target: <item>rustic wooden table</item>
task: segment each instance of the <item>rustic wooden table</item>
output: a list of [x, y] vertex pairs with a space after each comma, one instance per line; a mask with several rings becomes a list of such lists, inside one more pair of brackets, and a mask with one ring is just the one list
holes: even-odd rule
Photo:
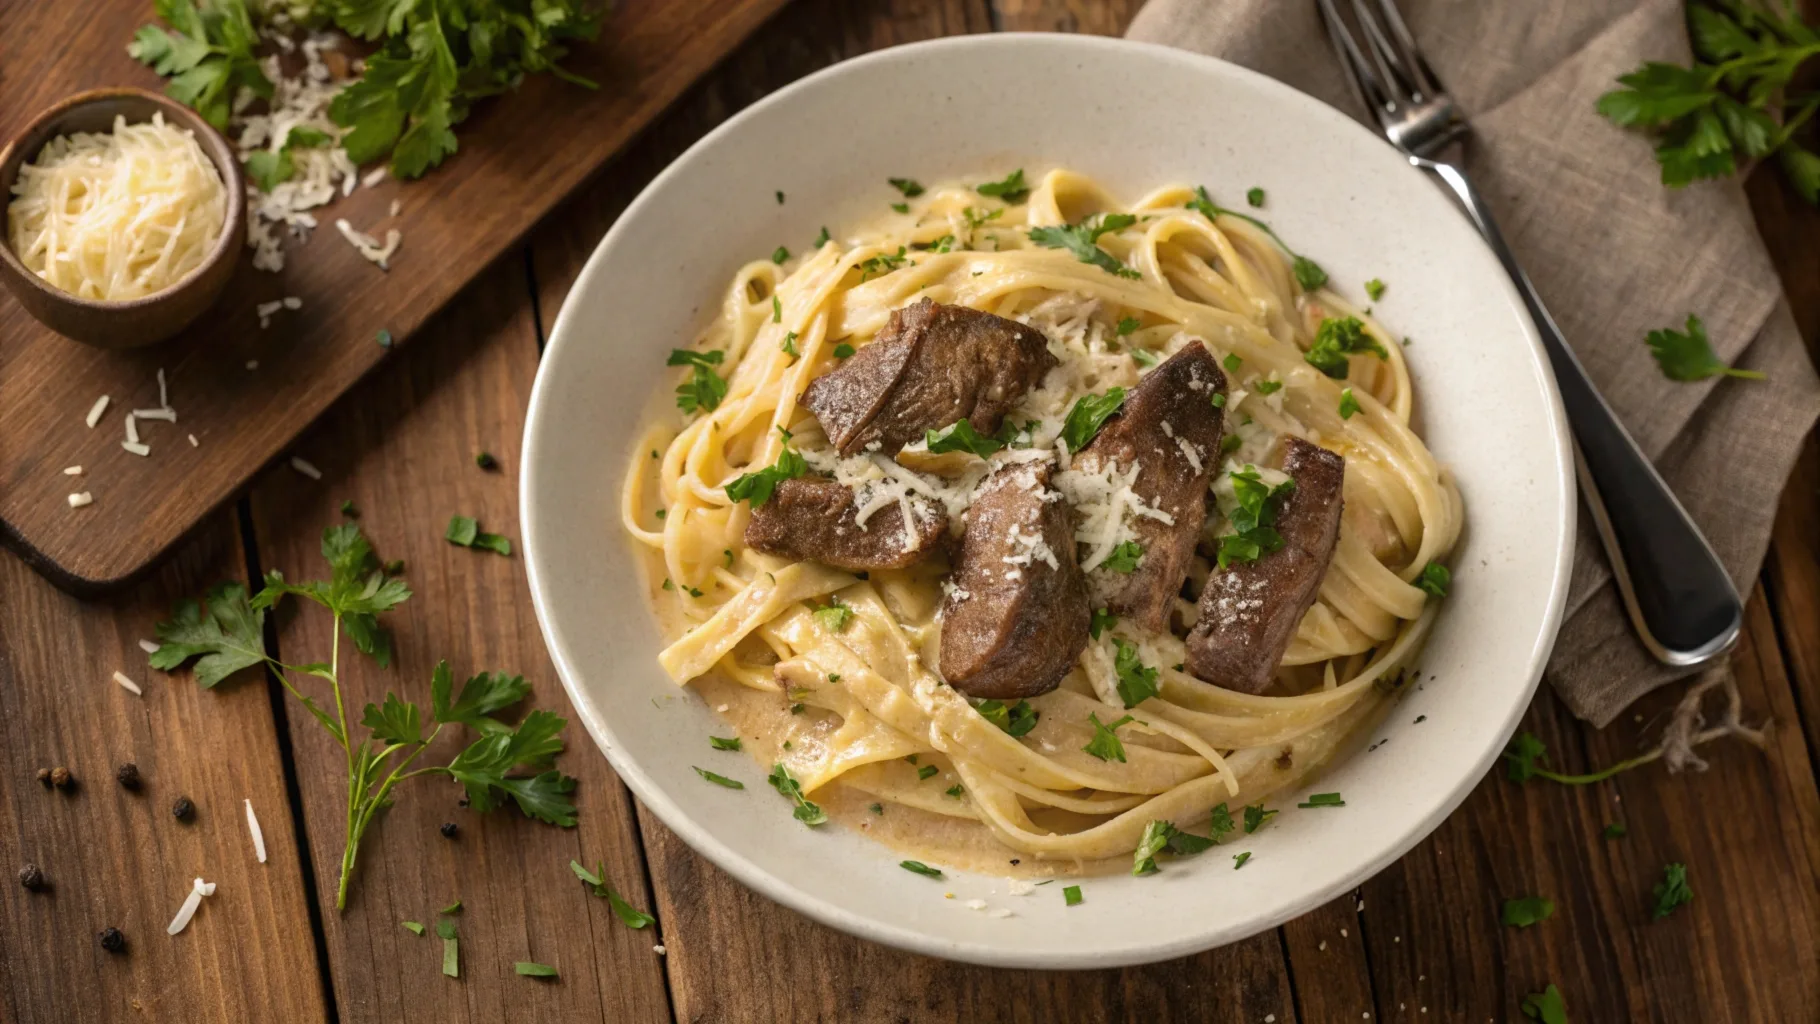
[[[694, 854], [630, 797], [578, 729], [564, 767], [581, 778], [579, 827], [553, 830], [507, 812], [482, 819], [458, 808], [455, 787], [424, 786], [400, 800], [365, 843], [361, 879], [345, 915], [330, 908], [342, 832], [343, 766], [338, 748], [275, 689], [250, 680], [205, 693], [186, 677], [150, 673], [136, 644], [176, 601], [220, 579], [255, 579], [267, 568], [314, 571], [318, 534], [352, 498], [381, 551], [405, 559], [417, 597], [394, 616], [400, 657], [388, 673], [363, 662], [347, 674], [354, 703], [420, 687], [434, 661], [524, 672], [541, 707], [567, 708], [532, 615], [521, 560], [474, 555], [440, 539], [448, 514], [459, 509], [514, 537], [518, 445], [542, 336], [582, 262], [624, 204], [690, 141], [770, 90], [851, 54], [924, 37], [1005, 29], [1121, 32], [1138, 0], [798, 0], [689, 94], [639, 142], [467, 290], [410, 346], [337, 405], [296, 448], [326, 472], [320, 484], [276, 468], [187, 542], [153, 578], [107, 602], [69, 599], [10, 557], [0, 561], [0, 865], [41, 864], [49, 892], [0, 885], [0, 1020], [9, 1021], [775, 1021], [1500, 1021], [1517, 1019], [1521, 995], [1557, 983], [1576, 1022], [1820, 1020], [1820, 805], [1813, 752], [1820, 748], [1820, 445], [1810, 440], [1788, 490], [1735, 664], [1748, 712], [1778, 723], [1766, 752], [1738, 744], [1711, 751], [1710, 771], [1673, 777], [1655, 766], [1592, 787], [1512, 786], [1495, 770], [1426, 842], [1351, 894], [1265, 935], [1180, 961], [1133, 969], [1069, 973], [985, 970], [908, 955], [824, 929], [751, 893]], [[1820, 338], [1820, 217], [1771, 174], [1757, 174], [1749, 191], [1807, 339]], [[1676, 696], [1663, 691], [1603, 733], [1576, 723], [1545, 689], [1524, 721], [1567, 766], [1610, 764], [1650, 743]], [[630, 931], [574, 883], [568, 860], [605, 861], [612, 882], [659, 918], [657, 929]], [[462, 978], [441, 977], [439, 944], [400, 928], [461, 898]], [[1685, 861], [1697, 899], [1666, 921], [1650, 920], [1650, 889], [1667, 861]], [[1523, 931], [1499, 926], [1501, 899], [1534, 892], [1556, 900], [1555, 918]], [[283, 652], [319, 649], [328, 639], [321, 617], [280, 615], [270, 638]], [[162, 929], [196, 874], [221, 885], [187, 933], [168, 939]], [[248, 797], [260, 810], [271, 862], [251, 858], [240, 805]], [[67, 764], [81, 782], [70, 795], [41, 790], [34, 769]], [[137, 795], [113, 784], [114, 765], [133, 759], [146, 777]], [[515, 977], [515, 959], [558, 965], [558, 983]], [[95, 932], [111, 924], [129, 936], [125, 957], [100, 950]], [[147, 686], [136, 699], [107, 680], [125, 667]], [[471, 459], [482, 448], [499, 455], [504, 472], [480, 473]], [[188, 826], [168, 813], [180, 794], [200, 809]], [[1628, 823], [1627, 839], [1600, 837], [1609, 820]], [[462, 823], [457, 840], [437, 834], [444, 819]]]

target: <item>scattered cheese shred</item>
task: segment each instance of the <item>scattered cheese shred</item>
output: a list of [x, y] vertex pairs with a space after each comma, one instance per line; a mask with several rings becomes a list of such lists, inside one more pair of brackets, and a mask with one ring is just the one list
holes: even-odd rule
[[197, 911], [203, 897], [213, 895], [216, 890], [216, 884], [206, 882], [199, 877], [193, 880], [192, 888], [167, 928], [167, 934], [173, 936], [179, 934], [186, 928]]
[[79, 475], [84, 471], [81, 465], [72, 465], [63, 470], [64, 474], [72, 476]]
[[91, 492], [76, 492], [68, 495], [68, 503], [71, 508], [80, 508], [91, 504], [93, 500]]
[[155, 642], [141, 638], [138, 642], [139, 647], [148, 654], [154, 654], [159, 650], [161, 645]]
[[143, 691], [137, 683], [120, 671], [115, 671], [112, 676], [113, 680], [121, 686], [136, 695], [142, 695]]
[[258, 862], [264, 864], [267, 860], [267, 853], [262, 830], [251, 803], [250, 798], [245, 798], [244, 805], [247, 823]]
[[125, 418], [125, 433], [126, 441], [131, 444], [140, 444], [140, 439], [136, 426], [137, 418], [133, 412], [129, 412]]
[[388, 261], [398, 249], [402, 239], [401, 231], [388, 228], [383, 245], [374, 237], [356, 229], [345, 219], [336, 219], [335, 225], [339, 232], [365, 258], [379, 266], [382, 270], [389, 269]]
[[198, 440], [194, 434], [188, 434], [188, 443], [193, 447], [198, 447], [199, 444]]
[[154, 409], [134, 409], [131, 415], [140, 420], [157, 420], [174, 423], [178, 420], [174, 408], [162, 407]]
[[122, 441], [122, 447], [129, 452], [142, 456], [149, 456], [151, 450], [149, 446], [142, 443], [131, 441]]
[[102, 395], [94, 402], [85, 418], [86, 425], [91, 429], [97, 425], [110, 402], [110, 396]]
[[227, 193], [220, 174], [190, 132], [166, 123], [159, 112], [149, 122], [131, 125], [117, 115], [110, 133], [76, 133], [51, 139], [32, 161], [21, 166], [8, 208], [9, 244], [27, 269], [55, 288], [87, 300], [116, 301], [146, 297], [169, 287], [201, 266], [226, 225]]
[[297, 456], [292, 456], [289, 463], [296, 471], [312, 480], [322, 480], [322, 474], [320, 470], [309, 462]]

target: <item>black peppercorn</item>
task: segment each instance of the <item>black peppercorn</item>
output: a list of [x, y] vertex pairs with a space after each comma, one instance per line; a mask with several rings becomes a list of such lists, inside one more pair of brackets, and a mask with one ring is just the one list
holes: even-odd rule
[[187, 821], [194, 815], [195, 807], [191, 800], [186, 797], [179, 797], [172, 806], [172, 813], [179, 821]]
[[36, 775], [37, 780], [44, 788], [48, 789], [52, 787], [52, 774], [51, 769], [42, 767], [37, 770]]
[[141, 779], [139, 770], [135, 762], [127, 762], [120, 765], [117, 769], [115, 775], [117, 782], [123, 787], [129, 790], [136, 790], [140, 787]]
[[75, 780], [72, 774], [66, 767], [59, 766], [51, 769], [49, 776], [51, 784], [57, 788], [68, 790], [74, 786]]
[[98, 940], [102, 948], [111, 953], [119, 953], [125, 950], [126, 944], [125, 936], [118, 928], [108, 927], [99, 933]]
[[496, 459], [490, 452], [482, 451], [476, 455], [475, 460], [478, 467], [483, 470], [491, 470], [497, 467], [498, 464]]
[[459, 830], [457, 823], [451, 821], [442, 823], [439, 830], [442, 836], [449, 838], [455, 838]]
[[37, 892], [45, 888], [43, 873], [37, 865], [27, 863], [21, 868], [18, 874], [19, 883], [29, 891]]
[[458, 806], [465, 808], [469, 806], [469, 799], [465, 796], [458, 799]]

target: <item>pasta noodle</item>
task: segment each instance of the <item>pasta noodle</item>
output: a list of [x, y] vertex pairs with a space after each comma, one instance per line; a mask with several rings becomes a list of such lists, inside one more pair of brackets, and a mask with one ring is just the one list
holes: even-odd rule
[[[1221, 802], [1235, 810], [1305, 781], [1385, 709], [1433, 623], [1436, 605], [1416, 584], [1425, 567], [1447, 556], [1461, 531], [1462, 505], [1450, 477], [1411, 427], [1417, 404], [1400, 343], [1330, 289], [1304, 290], [1290, 258], [1259, 223], [1223, 212], [1211, 220], [1188, 187], [1162, 187], [1125, 207], [1090, 179], [1057, 169], [1010, 205], [960, 185], [930, 188], [898, 211], [798, 258], [742, 266], [693, 352], [723, 354], [684, 373], [725, 379], [725, 396], [705, 395], [695, 415], [662, 414], [641, 439], [622, 491], [623, 526], [649, 556], [651, 594], [673, 642], [659, 660], [677, 684], [692, 684], [735, 723], [746, 747], [765, 764], [781, 763], [806, 794], [877, 837], [967, 867], [1038, 874], [1103, 868], [1131, 853], [1152, 820], [1195, 827]], [[1315, 602], [1294, 634], [1272, 690], [1258, 696], [1209, 685], [1182, 670], [1191, 602], [1177, 601], [1178, 630], [1150, 635], [1122, 621], [1095, 637], [1058, 689], [1028, 700], [1036, 725], [1016, 737], [938, 676], [944, 563], [862, 574], [768, 556], [742, 543], [751, 506], [730, 499], [727, 485], [796, 451], [815, 469], [881, 481], [880, 494], [914, 495], [944, 504], [957, 523], [973, 484], [994, 464], [1051, 454], [1070, 404], [1083, 394], [1136, 383], [1144, 369], [1197, 339], [1229, 363], [1224, 470], [1267, 465], [1280, 437], [1297, 436], [1344, 456], [1344, 506], [1338, 542]], [[906, 448], [895, 461], [874, 454], [841, 461], [799, 399], [808, 383], [878, 334], [891, 312], [925, 296], [1023, 322], [1043, 332], [1060, 363], [1010, 417], [1028, 436], [985, 461]], [[1347, 380], [1333, 380], [1303, 358], [1323, 318], [1358, 316], [1386, 357], [1353, 359]], [[1130, 277], [1031, 241], [1029, 229], [1127, 212], [1136, 220], [1094, 240]], [[1156, 671], [1159, 694], [1127, 710], [1117, 695], [1117, 644]], [[1111, 552], [1120, 515], [1144, 514], [1142, 507], [1120, 509], [1078, 538], [1084, 567]], [[1097, 726], [1124, 717], [1121, 758], [1103, 759], [1088, 750]], [[1197, 553], [1190, 584], [1198, 591], [1213, 568]], [[1342, 389], [1350, 389], [1357, 413], [1341, 415]], [[1226, 527], [1216, 513], [1203, 534], [1210, 541]]]

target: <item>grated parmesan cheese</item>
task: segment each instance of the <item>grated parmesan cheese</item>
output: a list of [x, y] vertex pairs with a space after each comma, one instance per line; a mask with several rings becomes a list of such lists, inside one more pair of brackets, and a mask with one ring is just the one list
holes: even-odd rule
[[262, 864], [267, 863], [267, 853], [262, 830], [251, 803], [250, 798], [243, 799], [247, 824], [254, 847], [257, 861]]
[[97, 425], [110, 402], [110, 396], [102, 395], [94, 402], [85, 418], [86, 425], [91, 429]]
[[198, 447], [199, 443], [195, 435], [190, 433], [187, 438], [189, 443], [192, 447]]
[[131, 441], [122, 441], [122, 448], [134, 454], [142, 456], [149, 456], [151, 450], [149, 446], [144, 444]]
[[383, 245], [374, 237], [356, 229], [345, 219], [337, 219], [334, 224], [343, 237], [365, 258], [379, 266], [382, 270], [389, 269], [388, 261], [397, 250], [401, 242], [401, 233], [396, 229], [388, 229]]
[[133, 680], [120, 671], [114, 671], [111, 678], [119, 685], [135, 695], [141, 695], [142, 697], [143, 692], [140, 686]]
[[312, 480], [318, 481], [322, 479], [322, 473], [317, 467], [300, 457], [294, 456], [290, 460], [290, 464], [296, 471]]
[[128, 125], [124, 116], [116, 116], [111, 132], [61, 135], [48, 142], [33, 161], [21, 165], [8, 208], [8, 243], [27, 269], [55, 288], [84, 299], [117, 302], [159, 293], [200, 268], [226, 224], [226, 190], [219, 172], [189, 131], [167, 124], [159, 112], [149, 122]]
[[73, 465], [65, 468], [63, 473], [70, 476], [81, 475], [83, 471], [83, 467], [79, 465]]
[[173, 408], [164, 407], [153, 409], [136, 409], [132, 411], [131, 416], [140, 420], [158, 420], [173, 423], [177, 421], [177, 413]]
[[67, 499], [68, 503], [71, 508], [80, 508], [92, 504], [93, 500], [91, 492], [78, 492], [69, 494]]
[[154, 654], [160, 649], [161, 645], [155, 642], [141, 638], [138, 642], [139, 647], [148, 654]]
[[136, 426], [137, 418], [134, 412], [128, 412], [125, 418], [125, 437], [127, 442], [131, 444], [140, 444], [140, 439]]
[[1122, 472], [1116, 461], [1107, 461], [1083, 468], [1072, 467], [1056, 475], [1055, 484], [1077, 514], [1076, 541], [1089, 548], [1089, 553], [1081, 562], [1082, 569], [1089, 572], [1103, 563], [1119, 545], [1136, 539], [1135, 517], [1146, 517], [1173, 526], [1173, 517], [1145, 501], [1134, 489], [1141, 467], [1135, 463]]
[[206, 883], [201, 877], [194, 879], [191, 889], [173, 919], [167, 927], [167, 934], [173, 936], [183, 932], [197, 911], [203, 897], [213, 895], [216, 890], [216, 883]]
[[295, 128], [312, 129], [336, 140], [325, 146], [289, 148], [293, 176], [264, 193], [248, 182], [247, 245], [254, 250], [253, 265], [259, 269], [277, 273], [285, 266], [283, 235], [302, 238], [318, 225], [311, 211], [351, 192], [360, 178], [358, 170], [339, 143], [344, 131], [329, 115], [329, 107], [343, 86], [334, 81], [321, 53], [336, 47], [336, 36], [313, 32], [298, 45], [286, 32], [291, 26], [288, 18], [278, 18], [261, 34], [286, 52], [301, 50], [305, 61], [300, 73], [288, 74], [276, 53], [261, 59], [260, 68], [274, 87], [272, 97], [252, 114], [254, 95], [244, 88], [236, 98], [229, 130], [242, 161], [255, 152], [281, 150]]

